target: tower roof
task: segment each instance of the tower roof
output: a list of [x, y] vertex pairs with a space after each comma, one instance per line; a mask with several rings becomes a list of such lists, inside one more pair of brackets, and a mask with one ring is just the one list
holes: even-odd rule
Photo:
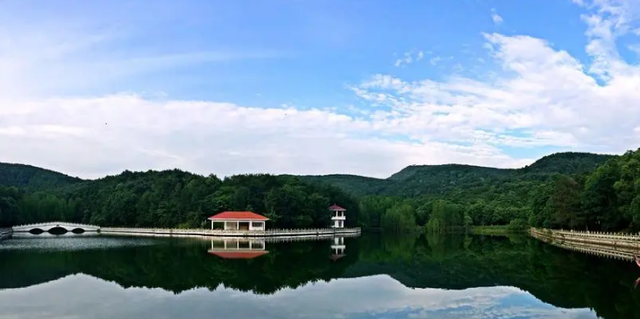
[[329, 210], [336, 211], [346, 211], [346, 209], [335, 204], [331, 206], [330, 205]]

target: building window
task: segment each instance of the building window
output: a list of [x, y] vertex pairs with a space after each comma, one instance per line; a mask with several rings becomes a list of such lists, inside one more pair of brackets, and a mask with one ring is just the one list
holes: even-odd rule
[[264, 226], [263, 222], [252, 222], [252, 228], [263, 228], [263, 224]]

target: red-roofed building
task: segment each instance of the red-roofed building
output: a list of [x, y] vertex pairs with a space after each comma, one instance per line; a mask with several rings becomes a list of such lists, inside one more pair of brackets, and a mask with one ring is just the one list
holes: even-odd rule
[[330, 205], [329, 209], [332, 213], [332, 215], [331, 219], [333, 223], [331, 228], [344, 228], [344, 224], [346, 219], [346, 209], [335, 204], [331, 206]]
[[270, 219], [266, 217], [249, 211], [225, 211], [208, 218], [211, 222], [211, 228], [213, 229], [214, 223], [218, 222], [224, 224], [224, 230], [232, 230], [265, 231], [265, 222]]

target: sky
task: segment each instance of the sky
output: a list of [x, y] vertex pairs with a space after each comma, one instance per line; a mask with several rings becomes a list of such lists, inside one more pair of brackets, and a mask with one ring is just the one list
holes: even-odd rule
[[551, 152], [572, 151], [618, 154], [640, 147], [640, 0], [426, 0], [422, 1], [266, 0], [227, 1], [219, 0], [152, 1], [116, 0], [0, 0], [0, 161], [35, 165], [89, 179], [123, 171], [178, 168], [200, 174], [224, 176], [243, 173], [310, 174], [348, 173], [384, 178], [408, 165], [457, 163], [498, 167], [522, 167]]

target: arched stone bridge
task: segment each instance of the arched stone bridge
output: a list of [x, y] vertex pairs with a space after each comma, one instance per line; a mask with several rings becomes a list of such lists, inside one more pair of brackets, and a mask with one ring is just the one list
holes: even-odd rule
[[64, 222], [47, 222], [43, 223], [20, 225], [12, 227], [13, 232], [32, 232], [37, 231], [47, 232], [52, 229], [61, 228], [69, 232], [75, 232], [79, 231], [88, 232], [98, 232], [100, 229], [100, 227], [95, 225], [80, 224]]

